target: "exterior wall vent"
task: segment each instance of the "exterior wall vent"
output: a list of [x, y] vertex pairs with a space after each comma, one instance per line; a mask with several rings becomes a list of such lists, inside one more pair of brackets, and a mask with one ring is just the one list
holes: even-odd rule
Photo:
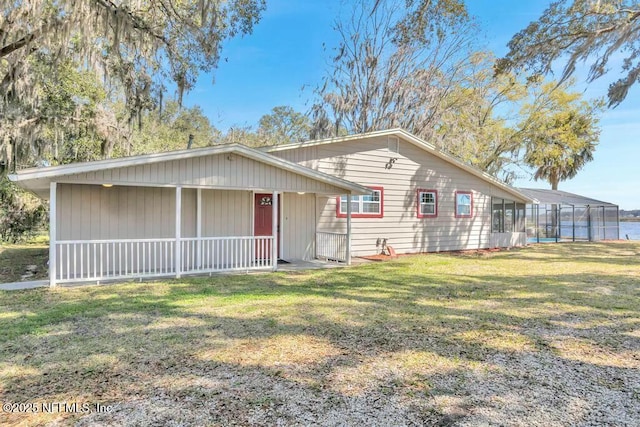
[[388, 139], [388, 151], [392, 153], [399, 153], [399, 137], [389, 136]]

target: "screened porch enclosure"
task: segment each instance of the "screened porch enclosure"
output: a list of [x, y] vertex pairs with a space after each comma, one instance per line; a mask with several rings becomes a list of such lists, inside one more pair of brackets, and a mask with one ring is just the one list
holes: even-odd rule
[[540, 205], [527, 205], [527, 236], [530, 241], [539, 243], [569, 241], [588, 241], [615, 240], [619, 239], [618, 206], [585, 206], [545, 204]]
[[520, 189], [524, 192], [539, 201], [539, 203], [527, 205], [526, 210], [527, 235], [528, 241], [537, 243], [554, 242], [615, 240], [619, 239], [619, 211], [617, 205], [561, 191], [534, 189]]

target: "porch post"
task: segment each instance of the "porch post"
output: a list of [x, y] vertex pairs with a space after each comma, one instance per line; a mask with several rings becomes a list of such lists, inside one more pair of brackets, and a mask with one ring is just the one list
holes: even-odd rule
[[176, 190], [176, 211], [175, 215], [176, 219], [175, 232], [175, 272], [176, 278], [181, 278], [181, 260], [182, 256], [181, 239], [181, 210], [182, 200], [181, 193], [182, 187], [177, 185]]
[[347, 232], [346, 255], [346, 261], [347, 265], [351, 265], [351, 225], [352, 209], [351, 205], [352, 201], [352, 197], [351, 193], [347, 193]]
[[588, 237], [588, 241], [592, 242], [592, 229], [591, 212], [590, 205], [588, 205], [586, 206], [587, 214], [587, 219]]
[[50, 190], [49, 229], [49, 267], [50, 287], [56, 287], [56, 267], [57, 263], [56, 257], [57, 253], [56, 248], [57, 222], [57, 182], [50, 182]]
[[272, 267], [273, 271], [277, 271], [278, 257], [278, 219], [279, 215], [278, 208], [278, 192], [274, 191], [272, 195], [272, 231], [273, 241], [271, 247], [271, 252]]
[[198, 187], [197, 191], [196, 206], [196, 231], [197, 243], [196, 247], [197, 251], [197, 265], [200, 269], [202, 265], [202, 252], [203, 244], [201, 240], [202, 234], [202, 189]]

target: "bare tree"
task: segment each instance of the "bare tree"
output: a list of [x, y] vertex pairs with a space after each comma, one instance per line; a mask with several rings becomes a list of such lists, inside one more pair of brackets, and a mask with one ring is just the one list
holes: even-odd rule
[[[335, 133], [341, 128], [345, 128], [350, 132], [364, 132], [388, 128], [401, 127], [427, 139], [433, 138], [450, 91], [464, 78], [464, 71], [471, 53], [473, 27], [469, 21], [459, 22], [455, 28], [439, 26], [437, 33], [418, 38], [409, 31], [407, 16], [399, 11], [405, 10], [400, 2], [380, 0], [374, 4], [370, 1], [362, 0], [355, 5], [352, 13], [346, 20], [338, 21], [335, 28], [340, 37], [340, 42], [332, 62], [332, 70], [319, 90], [322, 102], [314, 108], [315, 127], [313, 135], [323, 137], [327, 133]], [[327, 121], [334, 122], [334, 126], [327, 126]]]

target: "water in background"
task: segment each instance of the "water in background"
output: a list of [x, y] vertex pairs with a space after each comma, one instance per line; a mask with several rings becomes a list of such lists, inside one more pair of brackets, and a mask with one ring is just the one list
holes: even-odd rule
[[620, 239], [626, 239], [627, 234], [631, 240], [640, 240], [640, 222], [620, 221]]

